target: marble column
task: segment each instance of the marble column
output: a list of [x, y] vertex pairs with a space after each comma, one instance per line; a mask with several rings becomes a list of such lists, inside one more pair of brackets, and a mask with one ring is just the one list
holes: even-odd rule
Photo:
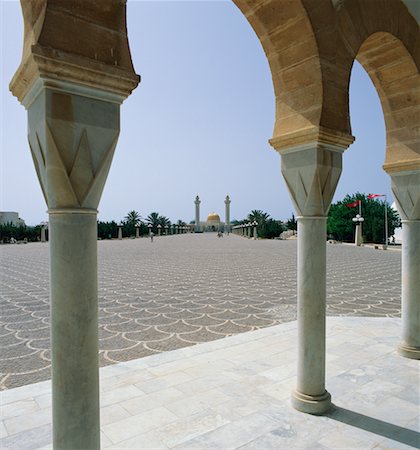
[[141, 227], [137, 226], [135, 228], [136, 232], [136, 236], [134, 237], [139, 238], [139, 228]]
[[[106, 9], [101, 2], [90, 2], [88, 18], [84, 2], [61, 2], [58, 12], [56, 2], [44, 1], [41, 8], [38, 2], [21, 2], [25, 28], [22, 61], [10, 84], [10, 89], [28, 111], [28, 140], [36, 172], [48, 207], [50, 243], [50, 282], [52, 377], [52, 440], [54, 449], [100, 449], [97, 297], [97, 209], [109, 171], [120, 131], [120, 105], [139, 83], [139, 78], [134, 72], [129, 51], [125, 20], [125, 2], [107, 2]], [[77, 39], [68, 38], [77, 34]]]
[[361, 246], [363, 242], [362, 235], [362, 225], [361, 223], [357, 223], [355, 227], [355, 245], [357, 246]]
[[330, 394], [325, 390], [325, 333], [326, 293], [326, 217], [298, 216], [298, 267], [297, 274], [298, 296], [298, 352], [297, 385], [292, 397], [292, 403], [295, 408], [304, 412], [318, 414], [328, 410], [331, 402]]
[[[138, 77], [128, 70], [112, 66], [110, 76], [107, 66], [83, 57], [55, 50], [53, 41], [44, 47], [31, 41], [31, 45], [25, 47], [24, 59], [9, 87], [28, 111], [28, 140], [37, 175], [48, 207], [50, 243], [50, 284], [52, 375], [52, 437], [54, 449], [100, 449], [99, 406], [97, 262], [97, 209], [118, 139], [120, 126], [120, 104], [138, 83]], [[33, 15], [42, 12], [29, 3], [24, 6], [25, 28], [31, 29], [34, 22]], [[48, 14], [40, 17], [37, 25], [42, 31], [41, 21], [47, 20]], [[36, 40], [40, 33], [28, 32], [28, 36]], [[65, 7], [60, 14], [67, 19]], [[53, 33], [44, 38], [53, 40]], [[91, 70], [96, 70], [93, 79]], [[119, 9], [122, 5], [112, 5]]]
[[200, 231], [200, 204], [201, 202], [199, 196], [197, 195], [194, 202], [195, 204], [195, 231], [198, 232]]
[[99, 100], [101, 93], [90, 88], [90, 96], [82, 95], [78, 87], [67, 83], [61, 85], [57, 81], [52, 84], [40, 83], [29, 92], [28, 116], [29, 142], [33, 158], [48, 207], [50, 236], [50, 291], [51, 305], [53, 448], [99, 448], [99, 390], [98, 367], [97, 312], [97, 208], [112, 160], [119, 133], [119, 103]]
[[46, 242], [46, 227], [43, 225], [41, 225], [41, 236], [40, 238], [41, 242]]
[[120, 224], [118, 227], [118, 240], [122, 240], [122, 227]]
[[308, 141], [295, 145], [291, 144], [285, 145], [275, 139], [270, 141], [281, 155], [281, 171], [288, 187], [298, 216], [298, 259], [297, 282], [298, 359], [296, 388], [292, 394], [292, 404], [296, 410], [312, 414], [323, 414], [331, 408], [331, 397], [325, 387], [325, 353], [326, 281], [326, 221], [330, 204], [342, 170], [342, 153], [354, 139], [349, 136], [345, 136], [324, 130], [319, 130], [314, 141]]
[[420, 241], [420, 168], [416, 170], [390, 173], [392, 190], [395, 198], [397, 207], [402, 220], [402, 270], [401, 277], [402, 281], [401, 294], [402, 337], [398, 349], [399, 354], [405, 357], [420, 360], [420, 354]]
[[224, 202], [225, 202], [225, 232], [229, 233], [231, 231], [230, 224], [230, 207], [231, 201], [229, 195], [227, 195]]
[[54, 448], [64, 449], [71, 448], [100, 448], [99, 421], [99, 392], [97, 274], [97, 211], [85, 209], [66, 210], [68, 209], [49, 209], [49, 219], [51, 231], [50, 236], [51, 288], [50, 286], [51, 304], [52, 384], [53, 441]]

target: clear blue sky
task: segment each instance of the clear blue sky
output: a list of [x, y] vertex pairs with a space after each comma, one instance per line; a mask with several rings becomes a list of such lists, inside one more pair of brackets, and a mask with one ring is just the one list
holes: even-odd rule
[[[274, 119], [274, 94], [268, 63], [257, 37], [241, 12], [229, 1], [138, 1], [128, 0], [128, 30], [135, 69], [142, 77], [142, 82], [121, 107], [121, 133], [113, 163], [99, 208], [99, 219], [104, 220], [121, 220], [129, 210], [136, 209], [143, 217], [155, 210], [173, 220], [182, 219], [189, 222], [194, 219], [194, 196], [200, 194], [202, 219], [214, 210], [224, 218], [224, 199], [227, 193], [232, 198], [231, 219], [242, 219], [253, 209], [262, 209], [278, 220], [291, 217], [293, 207], [280, 172], [280, 157], [267, 143], [272, 134]], [[1, 0], [1, 172], [0, 211], [17, 211], [28, 224], [35, 224], [47, 219], [46, 207], [34, 169], [27, 142], [26, 110], [8, 91], [8, 84], [20, 62], [23, 30], [19, 2]], [[356, 62], [351, 79], [351, 122], [356, 141], [344, 154], [344, 169], [334, 200], [340, 200], [347, 193], [361, 192], [386, 193], [392, 201], [389, 179], [381, 168], [385, 155], [385, 129], [379, 98], [366, 72]]]

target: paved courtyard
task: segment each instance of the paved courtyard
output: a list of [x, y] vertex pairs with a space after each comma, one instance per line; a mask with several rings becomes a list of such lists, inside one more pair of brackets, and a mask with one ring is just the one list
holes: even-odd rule
[[[418, 362], [397, 356], [396, 350], [402, 320], [393, 318], [334, 317], [327, 319], [327, 386], [335, 406], [328, 414], [319, 417], [297, 412], [290, 405], [290, 393], [296, 382], [296, 360], [297, 330], [295, 321], [222, 339], [101, 368], [101, 449], [160, 449], [199, 450], [210, 449], [273, 450], [300, 449], [316, 450], [357, 449], [394, 450], [420, 448]], [[51, 450], [51, 381], [45, 381], [2, 392], [2, 421], [0, 426], [3, 450]]]
[[[231, 335], [292, 321], [296, 319], [296, 241], [253, 241], [234, 236], [219, 238], [214, 234], [157, 237], [152, 245], [148, 239], [98, 242], [99, 260], [99, 300], [100, 364], [103, 366], [219, 339]], [[2, 390], [50, 379], [49, 303], [48, 296], [48, 244], [36, 244], [0, 246], [1, 291], [0, 330], [0, 381]], [[328, 244], [328, 316], [400, 317], [400, 252]]]

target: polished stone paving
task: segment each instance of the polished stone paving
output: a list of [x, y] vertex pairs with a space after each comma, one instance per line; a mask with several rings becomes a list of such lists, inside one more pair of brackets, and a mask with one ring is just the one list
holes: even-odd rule
[[[101, 448], [118, 449], [241, 449], [245, 450], [322, 449], [400, 449], [419, 448], [419, 362], [399, 357], [395, 350], [399, 339], [401, 320], [394, 318], [329, 317], [327, 321], [327, 388], [332, 395], [334, 409], [322, 418], [300, 413], [291, 408], [289, 398], [296, 379], [296, 347], [297, 333], [295, 321], [222, 339], [101, 368]], [[51, 387], [50, 380], [2, 392], [2, 450], [50, 449], [51, 440]]]
[[[252, 240], [231, 236], [218, 239], [215, 234], [189, 235], [156, 237], [152, 245], [148, 239], [103, 241], [98, 242], [99, 266], [99, 340], [101, 366], [113, 364], [221, 338], [290, 321], [296, 319], [296, 241]], [[0, 381], [0, 389], [6, 389], [50, 378], [48, 244], [35, 243], [24, 245], [0, 245]], [[328, 244], [328, 283], [327, 314], [334, 316], [367, 316], [400, 317], [400, 251], [384, 251], [339, 244]]]

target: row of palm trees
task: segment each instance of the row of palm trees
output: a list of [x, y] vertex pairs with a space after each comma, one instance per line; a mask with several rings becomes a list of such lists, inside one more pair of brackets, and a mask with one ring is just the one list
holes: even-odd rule
[[[124, 221], [125, 224], [134, 228], [135, 227], [142, 224], [151, 225], [152, 227], [152, 231], [156, 232], [159, 225], [163, 228], [173, 225], [168, 217], [161, 215], [157, 212], [151, 212], [144, 220], [141, 216], [138, 211], [132, 210], [125, 216]], [[185, 226], [186, 224], [183, 220], [178, 220], [174, 225], [181, 226]]]
[[130, 237], [138, 235], [146, 235], [151, 231], [158, 235], [158, 229], [165, 230], [172, 226], [183, 226], [187, 225], [184, 221], [180, 220], [172, 224], [170, 220], [167, 217], [163, 216], [156, 212], [151, 213], [144, 219], [138, 211], [133, 210], [128, 212], [124, 219], [119, 224], [115, 221], [106, 222], [98, 221], [98, 239], [111, 239], [118, 236], [118, 229], [121, 228], [123, 237]]
[[232, 222], [232, 225], [239, 225], [241, 224], [257, 222], [257, 233], [259, 237], [264, 238], [272, 238], [279, 237], [280, 234], [287, 229], [294, 229], [288, 226], [293, 226], [292, 223], [294, 219], [294, 216], [285, 223], [271, 218], [269, 214], [261, 210], [253, 210], [248, 214], [247, 218], [240, 221], [236, 221]]
[[[144, 219], [139, 212], [133, 210], [128, 212], [123, 221], [123, 234], [130, 237], [136, 233], [135, 228], [140, 226], [140, 234], [147, 234], [149, 231], [149, 225], [151, 225], [151, 230], [157, 235], [159, 224], [162, 231], [174, 225], [179, 226], [183, 226], [187, 225], [184, 221], [180, 220], [173, 224], [168, 217], [161, 215], [157, 212], [152, 212]], [[284, 223], [275, 219], [271, 218], [269, 214], [261, 210], [253, 210], [248, 214], [246, 219], [239, 221], [232, 221], [232, 226], [250, 222], [258, 222], [257, 230], [258, 236], [264, 238], [271, 238], [278, 237], [281, 233], [287, 229], [296, 230], [296, 221], [292, 213], [292, 218]]]

